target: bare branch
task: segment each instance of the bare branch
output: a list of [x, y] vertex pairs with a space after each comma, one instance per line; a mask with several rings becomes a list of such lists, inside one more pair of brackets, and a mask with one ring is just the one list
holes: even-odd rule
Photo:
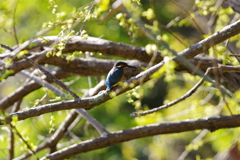
[[62, 96], [64, 99], [67, 98], [67, 95], [63, 92], [49, 83], [44, 80], [41, 79], [36, 76], [32, 75], [25, 71], [21, 71], [20, 74], [27, 77], [32, 80], [33, 80], [39, 84], [40, 85], [47, 88], [57, 95], [58, 96]]
[[17, 0], [15, 3], [13, 14], [13, 27], [12, 25], [13, 29], [14, 37], [17, 44], [18, 46], [19, 42], [17, 35], [16, 26], [16, 21], [15, 16], [16, 18], [16, 12], [19, 1], [20, 0]]
[[[100, 52], [104, 55], [116, 56], [125, 58], [141, 60], [144, 62], [148, 63], [151, 59], [152, 55], [148, 54], [147, 53], [145, 49], [145, 48], [133, 46], [122, 43], [116, 43], [106, 40], [98, 38], [92, 37], [88, 37], [88, 39], [87, 40], [79, 36], [72, 36], [69, 41], [67, 41], [65, 45], [65, 49], [61, 52], [64, 53], [70, 53], [75, 51], [79, 51], [86, 52], [84, 51], [95, 52]], [[43, 39], [42, 38], [38, 38], [33, 40], [26, 41], [25, 43], [29, 45], [30, 44], [35, 44], [29, 46], [34, 46], [34, 48], [29, 48], [27, 45], [24, 49], [23, 47], [22, 50], [29, 50], [29, 51], [37, 47], [42, 47], [51, 45], [57, 41], [61, 41], [61, 38], [56, 36], [49, 36], [44, 38], [47, 42], [43, 43]], [[163, 58], [159, 55], [161, 55], [161, 51], [156, 52], [158, 55], [155, 62], [159, 62], [163, 60]], [[6, 52], [0, 55], [0, 59], [10, 56], [12, 56], [11, 53]]]
[[[61, 138], [65, 135], [68, 130], [69, 127], [74, 121], [78, 116], [78, 112], [74, 109], [75, 110], [71, 110], [67, 117], [65, 119], [62, 123], [58, 128], [54, 134], [45, 142], [41, 144], [34, 150], [35, 152], [35, 153], [40, 151], [44, 149], [49, 147], [51, 150], [55, 150], [53, 149], [56, 148], [57, 143], [59, 142]], [[103, 87], [102, 82], [100, 82], [100, 83], [93, 88], [91, 88], [87, 93], [86, 91], [83, 97], [87, 97], [92, 96], [98, 93]], [[13, 159], [16, 160], [23, 160], [31, 156], [32, 155], [30, 151], [29, 153], [21, 155], [20, 157]], [[105, 132], [105, 133], [107, 133], [107, 131]], [[104, 131], [103, 129], [103, 131], [104, 134]], [[105, 134], [105, 136], [107, 135]]]
[[225, 27], [222, 30], [215, 33], [207, 38], [206, 38], [199, 42], [195, 44], [190, 46], [190, 47], [179, 53], [179, 56], [183, 56], [187, 59], [189, 59], [197, 55], [198, 54], [202, 53], [207, 50], [211, 47], [230, 38], [235, 35], [239, 33], [240, 32], [238, 27], [240, 26], [240, 21], [236, 21], [236, 22]]
[[[86, 119], [89, 123], [93, 125], [102, 136], [106, 136], [108, 133], [108, 131], [94, 118], [83, 109], [79, 108], [80, 109], [76, 109], [77, 112]], [[55, 87], [43, 80], [39, 80], [36, 76], [30, 75], [27, 73], [23, 71], [19, 72], [22, 73], [32, 79], [39, 84], [43, 86], [48, 88], [49, 90], [53, 91], [56, 95], [65, 97], [66, 99], [67, 95], [66, 94], [59, 90]], [[105, 84], [105, 81], [101, 81], [101, 83]]]
[[10, 125], [9, 136], [9, 145], [8, 149], [9, 151], [9, 155], [8, 159], [11, 160], [13, 159], [14, 155], [14, 140], [15, 142], [13, 131], [12, 125]]
[[14, 50], [10, 47], [4, 44], [0, 43], [0, 47], [4, 48], [10, 51], [12, 51]]
[[178, 133], [197, 130], [207, 129], [211, 131], [219, 130], [217, 129], [240, 127], [240, 115], [236, 115], [234, 116], [225, 116], [207, 117], [196, 120], [188, 120], [171, 122], [167, 122], [147, 125], [145, 126], [140, 126], [126, 130], [116, 131], [118, 132], [113, 132], [109, 135], [107, 137], [103, 137], [97, 138], [93, 140], [89, 140], [67, 147], [48, 155], [45, 157], [41, 158], [41, 160], [48, 158], [51, 160], [59, 160], [67, 158], [71, 156], [90, 151], [110, 146], [119, 143], [135, 139], [156, 135], [163, 134]]
[[33, 65], [39, 69], [50, 79], [51, 79], [58, 85], [63, 89], [67, 91], [67, 92], [71, 94], [71, 96], [75, 99], [80, 99], [80, 97], [69, 89], [66, 85], [56, 78], [56, 77], [46, 70], [41, 66], [37, 63], [31, 59], [30, 59], [26, 56], [24, 56], [25, 59]]
[[[70, 90], [66, 85], [56, 78], [56, 77], [46, 70], [41, 66], [37, 63], [31, 59], [24, 55], [24, 59], [29, 62], [34, 66], [36, 67], [44, 73], [48, 78], [52, 80], [63, 89], [67, 91], [67, 92], [71, 94], [74, 99], [80, 99], [80, 97]], [[14, 50], [9, 47], [7, 48], [11, 51], [12, 51]], [[5, 45], [2, 46], [6, 47]]]
[[[133, 117], [141, 116], [153, 113], [163, 109], [165, 109], [174, 105], [184, 100], [189, 97], [202, 85], [205, 80], [206, 76], [212, 71], [217, 69], [223, 72], [240, 72], [240, 66], [230, 66], [220, 65], [217, 67], [212, 67], [208, 68], [204, 75], [197, 84], [195, 84], [193, 88], [192, 88], [185, 94], [179, 98], [173, 101], [161, 106], [150, 110], [139, 112], [134, 112], [130, 115]], [[232, 114], [230, 110], [231, 116]]]
[[153, 113], [163, 109], [165, 109], [174, 105], [184, 100], [189, 97], [202, 85], [205, 80], [205, 78], [208, 74], [210, 70], [211, 69], [208, 69], [204, 76], [205, 77], [202, 77], [198, 83], [194, 85], [194, 87], [192, 88], [185, 94], [179, 98], [173, 101], [161, 106], [150, 110], [139, 112], [134, 112], [130, 115], [133, 117], [141, 116]]
[[79, 99], [60, 102], [49, 104], [44, 105], [36, 107], [30, 109], [25, 111], [21, 111], [14, 113], [10, 114], [9, 117], [6, 118], [6, 123], [9, 123], [14, 115], [18, 117], [18, 120], [23, 120], [27, 118], [38, 116], [46, 113], [63, 110], [73, 109], [80, 108], [89, 109], [102, 103], [110, 99], [110, 98], [107, 92], [103, 92], [100, 94], [92, 97]]
[[188, 16], [196, 27], [197, 31], [199, 32], [201, 37], [203, 38], [204, 33], [202, 29], [201, 29], [199, 25], [191, 14], [184, 6], [177, 2], [173, 0], [170, 1], [174, 4], [180, 9], [187, 15], [188, 15]]
[[[207, 129], [203, 129], [205, 130], [201, 131], [200, 135], [199, 133], [198, 136], [194, 139], [192, 140], [191, 144], [197, 144], [201, 139], [202, 141], [202, 139], [209, 131]], [[190, 151], [187, 149], [185, 149], [183, 153], [182, 151], [182, 153], [178, 158], [177, 160], [184, 160], [189, 153]]]
[[[82, 59], [76, 59], [72, 62], [67, 62], [66, 60], [59, 58], [59, 60], [57, 64], [64, 69], [60, 69], [56, 71], [51, 71], [51, 75], [52, 74], [59, 79], [65, 78], [76, 74], [85, 75], [106, 75], [116, 61], [109, 61], [97, 59], [90, 59], [86, 60]], [[41, 87], [42, 86], [32, 81], [30, 81], [30, 82], [23, 85], [6, 97], [0, 100], [0, 109], [4, 110], [11, 106], [12, 104], [25, 96], [29, 93]], [[139, 73], [141, 70], [140, 66], [144, 66], [145, 68], [146, 64], [145, 63], [141, 63], [137, 61], [132, 60], [130, 61], [125, 61], [128, 63], [135, 66], [139, 66], [139, 68], [135, 70], [129, 70], [125, 72], [125, 77], [128, 79], [133, 76]], [[53, 83], [52, 79], [46, 78], [48, 77], [42, 76], [44, 77], [40, 78], [50, 83]], [[50, 62], [55, 63], [52, 65], [56, 65], [56, 60], [55, 62], [53, 58]]]
[[[14, 147], [15, 139], [13, 131], [14, 128], [11, 123], [9, 126], [10, 127], [9, 136], [10, 137], [9, 140], [9, 160], [12, 160], [14, 157]], [[13, 109], [12, 107], [12, 112], [15, 112], [19, 110], [21, 102], [23, 101], [21, 100], [19, 100], [19, 101], [15, 103]]]

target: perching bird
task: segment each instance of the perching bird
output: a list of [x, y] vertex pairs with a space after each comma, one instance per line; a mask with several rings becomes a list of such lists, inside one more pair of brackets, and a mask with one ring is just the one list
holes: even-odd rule
[[107, 91], [110, 90], [119, 83], [122, 78], [124, 74], [124, 68], [128, 67], [131, 68], [136, 68], [136, 67], [128, 65], [128, 64], [124, 62], [119, 61], [115, 63], [113, 67], [109, 72], [106, 79]]

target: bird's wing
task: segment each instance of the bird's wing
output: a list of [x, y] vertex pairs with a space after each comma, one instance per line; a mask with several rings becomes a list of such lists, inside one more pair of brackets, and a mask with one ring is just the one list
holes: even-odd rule
[[111, 86], [119, 82], [121, 79], [123, 75], [123, 71], [118, 69], [113, 69], [109, 72], [107, 81], [109, 82]]

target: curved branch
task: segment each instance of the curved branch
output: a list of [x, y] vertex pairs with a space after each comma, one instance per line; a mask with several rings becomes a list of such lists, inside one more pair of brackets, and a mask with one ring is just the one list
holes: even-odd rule
[[[136, 59], [147, 63], [151, 60], [152, 56], [152, 55], [147, 53], [145, 48], [133, 46], [122, 43], [117, 43], [99, 38], [92, 37], [88, 37], [88, 39], [85, 39], [79, 36], [73, 36], [69, 38], [69, 39], [65, 44], [65, 49], [61, 52], [63, 53], [67, 53], [76, 51], [80, 51], [85, 52], [85, 51], [94, 52], [100, 52], [104, 55], [116, 56], [126, 58], [132, 59]], [[63, 41], [63, 38], [62, 38], [55, 36], [46, 36], [46, 37], [34, 39], [25, 42], [28, 46], [22, 49], [23, 50], [32, 50], [38, 47], [50, 46], [58, 41]], [[157, 51], [158, 57], [157, 55], [156, 62], [160, 62], [164, 59], [159, 55], [161, 55], [161, 51]], [[8, 56], [12, 56], [10, 55], [12, 54], [7, 52], [0, 55], [0, 59], [2, 59]], [[30, 47], [30, 46], [34, 46], [35, 47]], [[45, 42], [42, 41], [44, 40]]]
[[[66, 40], [65, 49], [61, 52], [66, 53], [77, 51], [101, 52], [104, 55], [116, 56], [126, 58], [132, 59], [136, 59], [140, 61], [148, 63], [151, 59], [153, 55], [147, 54], [145, 48], [140, 47], [132, 46], [122, 43], [116, 43], [102, 39], [98, 38], [90, 37], [86, 40], [80, 37], [76, 36], [72, 36], [67, 42]], [[205, 51], [211, 47], [239, 33], [239, 21], [226, 27], [221, 31], [218, 32], [196, 44], [191, 46], [187, 49], [180, 53], [179, 56], [183, 56], [188, 59], [192, 58], [196, 55]], [[23, 49], [27, 50], [31, 50], [37, 48], [35, 47], [49, 46], [57, 41], [61, 41], [62, 39], [56, 36], [43, 37], [47, 41], [44, 43], [42, 38], [31, 40], [26, 44], [33, 43]], [[16, 73], [23, 69], [31, 67], [29, 63], [23, 60], [12, 63], [8, 68], [12, 70]], [[47, 60], [49, 59], [45, 55], [48, 51], [44, 51], [41, 53], [36, 53], [28, 58], [34, 59], [32, 60], [38, 59], [38, 63], [44, 63], [45, 60], [51, 63], [51, 60], [60, 62], [60, 60], [56, 58]], [[156, 55], [155, 64], [163, 60], [163, 58], [161, 55], [161, 51], [157, 51]], [[7, 52], [0, 55], [0, 59], [11, 55], [11, 53]], [[36, 46], [32, 48], [28, 47], [29, 46]], [[85, 62], [82, 59], [81, 62]], [[69, 61], [68, 64], [72, 64]]]
[[145, 126], [141, 126], [125, 130], [117, 131], [118, 132], [113, 132], [106, 137], [102, 137], [78, 143], [62, 149], [46, 156], [41, 159], [42, 160], [47, 158], [51, 160], [59, 160], [68, 158], [71, 156], [82, 153], [110, 146], [119, 143], [135, 139], [156, 135], [162, 134], [179, 133], [183, 132], [199, 130], [206, 129], [213, 131], [220, 129], [227, 128], [240, 127], [240, 115], [236, 115], [234, 116], [225, 116], [207, 117], [196, 120], [188, 120], [171, 122], [167, 122], [147, 125]]
[[[49, 63], [53, 65], [56, 65], [62, 68], [56, 71], [54, 71], [53, 75], [59, 79], [65, 78], [76, 74], [84, 76], [87, 75], [106, 75], [116, 61], [110, 61], [98, 59], [76, 59], [73, 61], [69, 62], [64, 59], [56, 57], [52, 58], [50, 58]], [[41, 87], [42, 86], [33, 81], [30, 81], [30, 82], [23, 85], [6, 97], [0, 100], [0, 109], [5, 110], [15, 102], [22, 98], [31, 92]], [[141, 71], [140, 66], [147, 66], [145, 65], [147, 64], [138, 62], [138, 61], [131, 60], [129, 61], [125, 61], [128, 63], [135, 66], [139, 66], [139, 69], [133, 70], [126, 70], [125, 75], [126, 78], [128, 79], [133, 76], [137, 74]], [[52, 79], [46, 78], [46, 76], [43, 76], [42, 80], [43, 79], [51, 83], [53, 82]], [[29, 64], [31, 63], [26, 62]]]
[[215, 69], [216, 70], [223, 72], [240, 72], [240, 67], [238, 66], [228, 66], [220, 65], [217, 67], [209, 67], [202, 78], [186, 93], [179, 98], [161, 106], [148, 110], [140, 112], [134, 112], [130, 115], [133, 117], [141, 116], [153, 113], [163, 109], [165, 109], [174, 105], [184, 100], [189, 97], [202, 85], [205, 80], [206, 76]]
[[184, 100], [192, 95], [203, 83], [205, 79], [205, 75], [206, 77], [210, 71], [210, 69], [208, 69], [204, 75], [197, 84], [193, 85], [195, 86], [193, 87], [186, 93], [179, 98], [168, 103], [158, 107], [148, 110], [140, 112], [134, 112], [130, 115], [133, 117], [141, 116], [153, 113], [163, 109], [165, 109], [174, 105]]
[[[100, 104], [110, 99], [108, 92], [102, 92], [102, 93], [95, 96], [89, 98], [85, 98], [81, 100], [72, 101], [68, 101], [51, 104], [44, 105], [39, 107], [29, 109], [29, 110], [19, 112], [12, 114], [6, 119], [7, 123], [11, 121], [12, 116], [18, 116], [18, 119], [21, 120], [28, 118], [55, 111], [63, 110], [67, 109], [80, 108], [91, 109], [91, 108]], [[185, 57], [183, 58], [189, 59], [209, 49], [210, 47], [215, 45], [239, 33], [240, 33], [240, 20], [239, 20], [220, 31], [194, 45], [190, 46], [190, 48], [186, 49], [178, 54], [174, 59], [176, 62], [181, 63], [181, 58]], [[147, 70], [142, 72], [136, 76], [127, 81], [128, 86], [124, 88], [118, 87], [115, 90], [117, 95], [121, 94], [129, 90], [133, 87], [138, 85], [149, 80], [151, 75], [157, 71], [164, 65], [164, 61], [162, 61], [162, 62], [152, 67]]]

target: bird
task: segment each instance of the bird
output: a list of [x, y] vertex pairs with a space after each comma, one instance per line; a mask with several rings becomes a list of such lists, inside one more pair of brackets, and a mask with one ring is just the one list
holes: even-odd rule
[[136, 67], [129, 65], [126, 63], [121, 61], [117, 61], [114, 65], [112, 69], [109, 72], [106, 79], [106, 86], [107, 86], [106, 90], [108, 91], [112, 89], [114, 87], [118, 85], [118, 84], [121, 80], [124, 74], [124, 68], [136, 68]]

